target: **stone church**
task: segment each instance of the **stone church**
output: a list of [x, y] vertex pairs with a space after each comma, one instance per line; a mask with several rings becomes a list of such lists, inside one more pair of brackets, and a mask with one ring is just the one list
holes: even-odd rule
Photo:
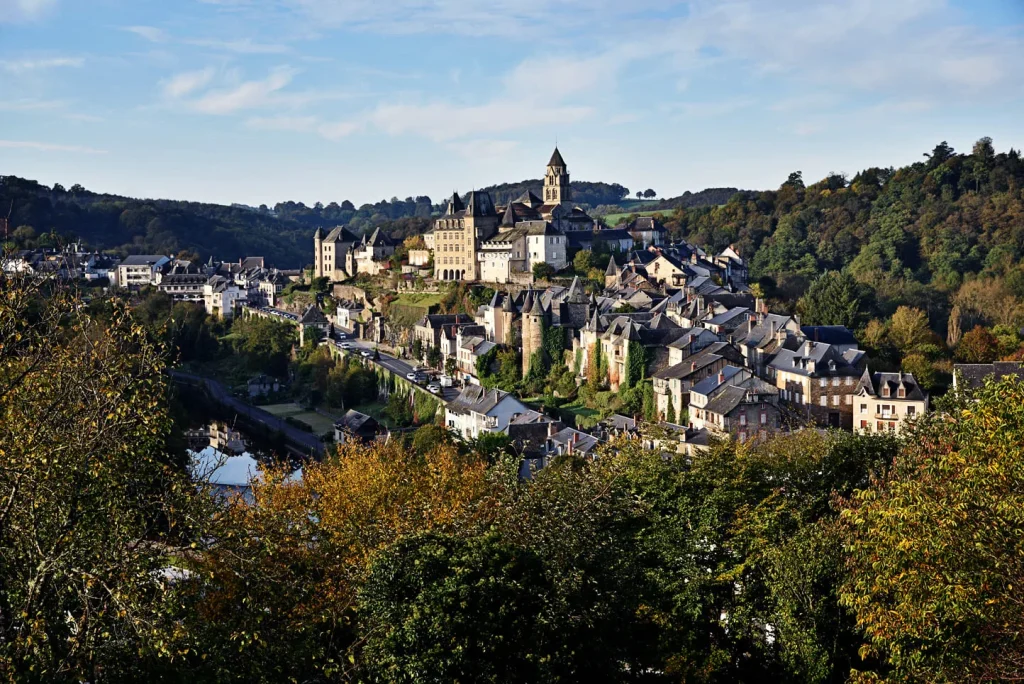
[[496, 207], [487, 192], [472, 191], [464, 205], [456, 192], [449, 201], [445, 213], [435, 220], [433, 230], [435, 278], [439, 280], [469, 280], [500, 283], [512, 282], [517, 274], [527, 275], [537, 263], [547, 263], [557, 271], [567, 266], [567, 231], [593, 230], [595, 224], [592, 218], [572, 203], [569, 170], [557, 146], [546, 166], [541, 199], [530, 190], [505, 207]]

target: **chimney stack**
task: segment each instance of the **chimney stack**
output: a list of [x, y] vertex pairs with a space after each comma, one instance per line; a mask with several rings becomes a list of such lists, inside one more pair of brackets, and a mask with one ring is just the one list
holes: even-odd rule
[[720, 370], [718, 374], [718, 384], [721, 385], [725, 380], [724, 370]]

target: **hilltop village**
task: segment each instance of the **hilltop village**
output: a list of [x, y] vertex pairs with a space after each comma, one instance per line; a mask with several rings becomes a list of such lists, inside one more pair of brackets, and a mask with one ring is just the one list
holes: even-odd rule
[[[397, 388], [417, 424], [435, 421], [468, 441], [489, 433], [502, 435], [522, 453], [524, 466], [541, 466], [554, 454], [591, 450], [617, 434], [641, 437], [665, 451], [690, 453], [718, 439], [757, 440], [778, 432], [825, 427], [864, 433], [900, 432], [908, 422], [930, 410], [930, 395], [910, 371], [872, 369], [852, 330], [836, 325], [805, 325], [798, 315], [770, 311], [757, 287], [748, 284], [748, 256], [731, 247], [714, 254], [686, 241], [670, 241], [657, 216], [636, 216], [622, 227], [606, 228], [573, 201], [568, 163], [556, 147], [545, 168], [541, 196], [529, 191], [501, 206], [484, 190], [450, 196], [427, 233], [397, 242], [379, 228], [360, 236], [345, 226], [319, 227], [312, 237], [312, 269], [281, 270], [266, 266], [264, 257], [200, 263], [165, 255], [132, 255], [120, 261], [73, 246], [61, 252], [18, 252], [5, 258], [5, 271], [91, 280], [107, 278], [113, 291], [156, 290], [174, 301], [202, 305], [207, 315], [222, 321], [251, 318], [273, 321], [294, 330], [298, 347], [317, 345], [332, 357], [376, 368], [379, 394], [363, 403], [387, 403]], [[325, 439], [375, 439], [403, 423], [349, 401], [334, 407], [334, 431], [318, 430]], [[248, 380], [250, 399], [279, 391], [292, 379], [261, 373]], [[968, 364], [960, 368], [975, 386], [997, 370], [995, 366]]]

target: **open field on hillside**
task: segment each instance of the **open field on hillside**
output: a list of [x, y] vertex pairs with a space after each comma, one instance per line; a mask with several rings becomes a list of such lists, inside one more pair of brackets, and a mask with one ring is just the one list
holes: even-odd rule
[[311, 427], [314, 433], [319, 435], [333, 430], [334, 422], [329, 418], [313, 411], [308, 411], [296, 403], [288, 403], [276, 404], [261, 406], [260, 408], [280, 418], [292, 418]]
[[648, 210], [650, 211], [629, 212], [625, 212], [605, 215], [603, 218], [609, 226], [614, 226], [618, 224], [628, 217], [634, 215], [634, 214], [642, 216], [669, 215], [673, 213], [673, 210]]

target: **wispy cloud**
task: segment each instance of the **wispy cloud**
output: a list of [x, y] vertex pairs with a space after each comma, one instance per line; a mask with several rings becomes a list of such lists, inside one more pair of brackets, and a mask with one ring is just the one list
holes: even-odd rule
[[234, 113], [239, 111], [270, 106], [274, 103], [274, 95], [287, 86], [298, 72], [287, 65], [273, 68], [266, 79], [242, 82], [232, 88], [212, 90], [188, 104], [193, 109], [203, 113], [221, 115]]
[[168, 35], [161, 29], [156, 27], [140, 25], [138, 26], [132, 26], [124, 27], [123, 30], [137, 35], [151, 42], [158, 43], [163, 43], [169, 40]]
[[107, 154], [106, 150], [98, 149], [84, 146], [55, 144], [42, 142], [28, 141], [0, 140], [0, 148], [32, 150], [46, 152], [66, 152], [90, 154]]
[[164, 95], [170, 98], [175, 99], [183, 97], [195, 91], [204, 87], [211, 82], [215, 74], [213, 68], [208, 68], [203, 70], [180, 73], [176, 75], [164, 82], [162, 88]]
[[59, 100], [14, 99], [12, 100], [6, 100], [0, 99], [0, 111], [18, 112], [48, 110], [56, 110], [66, 107], [66, 102]]
[[53, 58], [26, 59], [14, 60], [0, 60], [0, 70], [6, 71], [10, 73], [19, 74], [57, 68], [76, 68], [81, 67], [84, 63], [84, 59], [80, 57], [57, 57]]
[[281, 44], [263, 43], [256, 42], [250, 39], [235, 40], [190, 39], [182, 41], [186, 44], [239, 54], [280, 54], [289, 52], [290, 48], [286, 45]]

